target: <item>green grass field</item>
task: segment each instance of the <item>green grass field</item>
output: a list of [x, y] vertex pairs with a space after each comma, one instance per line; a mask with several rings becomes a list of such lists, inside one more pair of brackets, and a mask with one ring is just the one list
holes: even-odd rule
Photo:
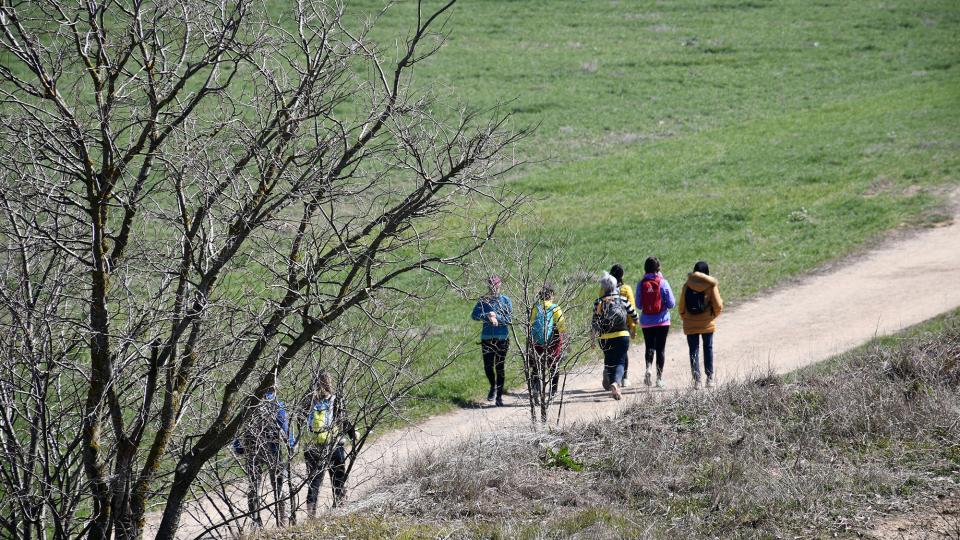
[[[535, 162], [507, 181], [513, 189], [537, 197], [525, 212], [525, 231], [550, 237], [567, 258], [569, 272], [581, 261], [598, 272], [618, 261], [627, 268], [627, 281], [634, 282], [647, 255], [660, 256], [666, 277], [678, 287], [696, 259], [708, 259], [726, 297], [736, 302], [872, 244], [892, 228], [929, 226], [950, 217], [943, 196], [957, 185], [960, 162], [960, 9], [955, 2], [833, 2], [829, 1], [607, 2], [493, 0], [464, 2], [454, 9], [447, 45], [418, 71], [416, 83], [433, 88], [443, 97], [487, 108], [499, 104], [514, 112], [517, 125], [540, 125], [535, 134], [521, 145], [519, 154]], [[486, 391], [478, 353], [466, 357], [423, 389], [413, 415], [441, 411]], [[420, 323], [436, 325], [446, 341], [475, 340], [480, 328], [467, 317], [473, 300], [448, 300], [429, 309]], [[376, 34], [386, 45], [412, 23], [413, 3], [400, 3], [382, 19]], [[355, 14], [376, 7], [376, 1], [350, 7]], [[522, 380], [514, 371], [513, 386]]]

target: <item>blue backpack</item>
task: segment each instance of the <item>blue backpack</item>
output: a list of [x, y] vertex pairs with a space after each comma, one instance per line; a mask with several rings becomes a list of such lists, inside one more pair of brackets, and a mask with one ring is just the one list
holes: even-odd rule
[[554, 312], [557, 306], [553, 305], [545, 310], [541, 304], [536, 307], [537, 313], [534, 319], [531, 329], [531, 337], [534, 343], [542, 346], [547, 344], [551, 339], [554, 329]]

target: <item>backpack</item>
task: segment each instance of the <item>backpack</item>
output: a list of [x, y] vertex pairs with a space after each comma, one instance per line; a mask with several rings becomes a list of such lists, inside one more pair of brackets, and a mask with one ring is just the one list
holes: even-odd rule
[[537, 312], [531, 328], [531, 338], [534, 343], [542, 346], [547, 344], [550, 340], [553, 334], [554, 328], [554, 313], [556, 305], [551, 306], [545, 310], [541, 304], [536, 307]]
[[662, 310], [661, 285], [661, 279], [659, 275], [652, 279], [645, 279], [641, 281], [639, 298], [642, 308], [642, 313], [649, 315], [654, 315], [659, 314]]
[[268, 445], [281, 443], [285, 438], [278, 420], [280, 412], [281, 404], [275, 399], [262, 399], [253, 406], [241, 429], [240, 435], [235, 446], [239, 446], [238, 453], [243, 453], [247, 451], [252, 451], [258, 454], [268, 449]]
[[598, 326], [602, 334], [625, 330], [627, 327], [627, 312], [624, 304], [624, 299], [617, 294], [601, 298], [596, 307], [596, 314], [598, 321]]
[[687, 286], [685, 294], [685, 309], [687, 313], [694, 314], [700, 314], [705, 312], [707, 308], [706, 297], [705, 292], [698, 292]]
[[332, 429], [334, 412], [333, 413], [334, 397], [326, 398], [314, 403], [311, 409], [308, 421], [308, 426], [310, 431], [314, 436], [312, 442], [319, 445], [326, 444], [329, 440]]

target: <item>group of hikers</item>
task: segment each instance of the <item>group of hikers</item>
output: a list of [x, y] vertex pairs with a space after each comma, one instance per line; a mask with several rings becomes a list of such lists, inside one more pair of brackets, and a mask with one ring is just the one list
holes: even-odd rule
[[[248, 482], [247, 499], [250, 516], [255, 526], [262, 527], [261, 509], [273, 506], [278, 525], [284, 525], [286, 520], [286, 500], [284, 483], [288, 480], [290, 472], [287, 468], [295, 448], [302, 447], [306, 469], [306, 507], [308, 515], [312, 517], [316, 515], [318, 496], [325, 474], [329, 473], [332, 485], [333, 505], [337, 506], [345, 501], [347, 493], [346, 485], [348, 473], [346, 443], [356, 444], [357, 434], [347, 415], [343, 402], [337, 394], [327, 373], [322, 371], [317, 376], [312, 390], [296, 408], [302, 422], [294, 429], [285, 403], [278, 398], [275, 387], [271, 389], [254, 405], [233, 443], [233, 450], [240, 457]], [[268, 477], [275, 499], [264, 504], [259, 495], [264, 474]]]
[[[666, 385], [663, 376], [666, 343], [671, 323], [671, 310], [677, 307], [688, 346], [693, 388], [701, 388], [700, 350], [702, 341], [704, 371], [708, 388], [714, 386], [714, 364], [713, 341], [717, 318], [724, 309], [717, 279], [711, 276], [707, 261], [698, 261], [688, 275], [678, 299], [661, 271], [660, 260], [650, 256], [644, 263], [644, 275], [637, 283], [635, 289], [624, 283], [624, 268], [617, 263], [599, 278], [600, 294], [593, 304], [590, 336], [591, 346], [600, 348], [604, 357], [602, 386], [616, 401], [622, 398], [621, 389], [630, 385], [628, 353], [631, 339], [636, 339], [638, 326], [642, 334], [645, 347], [644, 385], [662, 388]], [[544, 285], [530, 313], [527, 347], [530, 372], [530, 393], [535, 396], [542, 392], [554, 395], [558, 388], [561, 358], [569, 341], [566, 321], [561, 308], [554, 301], [555, 290], [549, 285]], [[488, 401], [495, 401], [495, 406], [503, 406], [506, 357], [509, 349], [510, 326], [513, 322], [513, 302], [502, 290], [502, 279], [494, 274], [487, 281], [488, 291], [476, 301], [471, 319], [482, 322], [481, 349], [484, 367], [489, 384]]]
[[[663, 387], [666, 342], [671, 322], [670, 310], [678, 308], [688, 342], [691, 373], [695, 387], [701, 387], [700, 344], [702, 340], [706, 387], [714, 386], [713, 336], [716, 319], [724, 308], [717, 283], [705, 261], [696, 262], [683, 287], [678, 300], [661, 272], [659, 259], [650, 256], [644, 263], [644, 274], [634, 288], [624, 283], [624, 268], [617, 263], [599, 278], [600, 295], [594, 300], [590, 336], [592, 346], [601, 348], [604, 358], [602, 387], [618, 400], [622, 398], [621, 389], [630, 385], [628, 349], [640, 328], [645, 344], [645, 385]], [[256, 526], [263, 526], [260, 510], [272, 506], [279, 526], [286, 522], [284, 485], [290, 478], [289, 463], [296, 448], [302, 448], [306, 466], [307, 514], [316, 515], [318, 495], [326, 473], [331, 477], [334, 507], [345, 501], [348, 472], [346, 443], [357, 444], [357, 434], [326, 372], [319, 372], [310, 392], [293, 408], [298, 426], [294, 429], [286, 404], [278, 399], [276, 385], [254, 404], [233, 442], [233, 450], [240, 459], [248, 480], [247, 494], [249, 514]], [[554, 301], [555, 290], [544, 284], [529, 315], [527, 339], [531, 395], [556, 395], [559, 388], [561, 358], [570, 341], [564, 310]], [[513, 301], [501, 291], [503, 282], [496, 274], [487, 280], [488, 290], [475, 304], [471, 318], [482, 322], [481, 341], [482, 358], [489, 385], [487, 400], [503, 407], [506, 361], [513, 318]], [[265, 504], [260, 497], [260, 487], [266, 474], [275, 498]]]

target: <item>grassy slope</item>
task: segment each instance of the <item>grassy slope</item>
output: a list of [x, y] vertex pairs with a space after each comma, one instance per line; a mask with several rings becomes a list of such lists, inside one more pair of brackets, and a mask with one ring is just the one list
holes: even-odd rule
[[[579, 259], [600, 271], [616, 260], [627, 267], [628, 281], [636, 278], [645, 256], [660, 256], [668, 279], [678, 284], [696, 259], [710, 260], [728, 298], [740, 299], [858, 249], [887, 230], [905, 225], [924, 225], [944, 219], [942, 188], [957, 185], [960, 158], [960, 45], [954, 37], [960, 29], [960, 11], [953, 2], [888, 2], [881, 5], [843, 2], [666, 2], [488, 1], [465, 2], [454, 9], [449, 44], [418, 73], [417, 81], [476, 106], [491, 106], [504, 99], [519, 124], [540, 124], [539, 130], [520, 150], [540, 162], [511, 180], [513, 188], [539, 197], [527, 212], [524, 232], [550, 235], [569, 256], [569, 271]], [[438, 412], [482, 392], [485, 382], [476, 355], [470, 355], [425, 388], [413, 414]], [[477, 328], [465, 318], [473, 302], [449, 300], [432, 306], [419, 323], [436, 325], [447, 341], [474, 341]], [[396, 36], [409, 24], [413, 6], [403, 2], [382, 20], [377, 36]], [[360, 2], [357, 12], [377, 3]]]
[[[638, 404], [618, 418], [542, 435], [518, 434], [429, 455], [396, 475], [384, 498], [350, 515], [330, 518], [273, 537], [280, 538], [324, 537], [567, 538], [577, 534], [588, 538], [857, 537], [871, 530], [873, 521], [886, 513], [908, 513], [914, 508], [927, 509], [931, 496], [960, 496], [960, 428], [955, 421], [960, 390], [960, 310], [841, 356], [787, 382], [774, 376], [712, 392], [690, 392], [675, 400]], [[544, 449], [565, 447], [585, 468], [580, 472], [552, 466]], [[953, 532], [960, 524], [941, 524]]]

